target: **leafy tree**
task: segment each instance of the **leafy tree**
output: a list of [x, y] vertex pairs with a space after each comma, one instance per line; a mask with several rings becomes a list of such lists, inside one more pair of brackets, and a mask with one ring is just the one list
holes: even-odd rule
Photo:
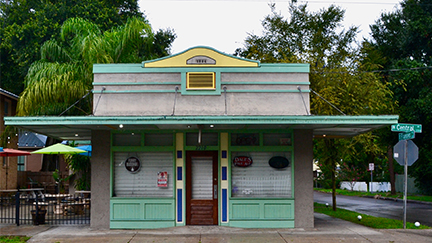
[[[355, 46], [355, 39], [358, 27], [351, 27], [346, 30], [341, 28], [344, 12], [341, 8], [333, 5], [326, 9], [311, 13], [307, 9], [307, 4], [299, 5], [291, 3], [289, 8], [290, 18], [288, 19], [275, 11], [274, 4], [270, 5], [271, 9], [271, 14], [265, 17], [262, 23], [264, 30], [262, 35], [250, 35], [246, 38], [244, 47], [236, 50], [235, 54], [243, 57], [255, 59], [265, 62], [305, 62], [311, 64], [310, 80], [312, 89], [317, 95], [311, 96], [311, 113], [321, 115], [339, 115], [342, 113], [352, 115], [377, 114], [391, 113], [394, 105], [391, 101], [391, 92], [385, 83], [380, 82], [379, 77], [376, 73], [364, 72], [369, 66], [362, 64], [362, 49]], [[347, 162], [365, 162], [351, 153], [355, 147], [358, 153], [368, 154], [372, 157], [383, 152], [373, 146], [375, 136], [370, 133], [356, 138], [343, 140], [333, 138], [317, 139], [314, 146], [315, 157], [328, 173], [323, 176], [331, 180], [334, 193], [336, 185], [336, 165], [343, 159]], [[334, 109], [326, 101], [330, 102], [341, 110]], [[335, 194], [333, 206], [336, 210]], [[346, 147], [351, 146], [351, 151]]]
[[[109, 30], [114, 27], [126, 24], [127, 20], [132, 17], [144, 18], [143, 13], [139, 11], [138, 0], [65, 0], [61, 1], [49, 0], [0, 0], [0, 83], [0, 87], [17, 94], [22, 92], [24, 88], [24, 79], [31, 64], [40, 59], [40, 49], [43, 43], [49, 40], [59, 40], [60, 29], [64, 22], [69, 18], [75, 18], [79, 17], [92, 22], [103, 32]], [[158, 30], [155, 44], [157, 56], [166, 55], [167, 50], [166, 47], [173, 42], [173, 33], [169, 30]]]
[[[382, 80], [387, 83], [394, 93], [394, 99], [399, 105], [400, 123], [424, 124], [422, 133], [416, 135], [414, 142], [419, 146], [419, 159], [414, 165], [409, 167], [409, 173], [416, 178], [417, 185], [424, 193], [432, 195], [432, 173], [430, 169], [432, 165], [432, 128], [427, 125], [432, 123], [432, 84], [431, 80], [432, 74], [430, 67], [432, 63], [432, 6], [430, 1], [422, 0], [403, 0], [400, 4], [400, 8], [390, 13], [383, 14], [371, 27], [371, 38], [368, 42], [371, 48], [366, 53], [367, 58], [374, 59], [380, 64], [382, 71]], [[393, 138], [393, 146], [398, 141]], [[382, 56], [376, 60], [375, 56]]]
[[[62, 27], [59, 41], [54, 39], [46, 41], [41, 48], [42, 59], [31, 64], [25, 80], [26, 87], [22, 94], [18, 104], [18, 115], [59, 115], [91, 90], [93, 79], [92, 68], [94, 63], [131, 63], [158, 57], [154, 53], [154, 35], [148, 23], [142, 18], [133, 17], [129, 19], [125, 25], [103, 32], [95, 23], [79, 18], [72, 18], [67, 20]], [[79, 114], [91, 114], [91, 103], [89, 99], [84, 99], [64, 114], [72, 115]], [[158, 47], [159, 54], [165, 54], [160, 50], [166, 50], [168, 46], [164, 48]]]
[[68, 165], [68, 167], [72, 172], [73, 173], [69, 176], [69, 180], [70, 178], [74, 178], [75, 184], [75, 189], [78, 190], [90, 190], [91, 186], [91, 177], [90, 179], [91, 172], [91, 168], [90, 157], [82, 155], [76, 154], [67, 154], [69, 155], [65, 155], [65, 159]]

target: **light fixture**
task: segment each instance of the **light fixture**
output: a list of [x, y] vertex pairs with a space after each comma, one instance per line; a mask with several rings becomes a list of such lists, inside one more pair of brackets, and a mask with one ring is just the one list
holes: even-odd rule
[[187, 128], [191, 128], [191, 125], [187, 125]]
[[323, 137], [326, 137], [326, 134], [323, 134]]
[[418, 227], [420, 227], [420, 223], [417, 221], [416, 223], [415, 221], [415, 226]]
[[133, 136], [136, 134], [132, 133], [130, 134]]
[[357, 217], [360, 222], [362, 218], [362, 217], [363, 216], [359, 215]]
[[75, 136], [76, 137], [80, 136], [76, 133]]
[[123, 128], [123, 124], [121, 124], [120, 123], [119, 128]]
[[214, 128], [214, 125], [210, 125], [210, 128]]

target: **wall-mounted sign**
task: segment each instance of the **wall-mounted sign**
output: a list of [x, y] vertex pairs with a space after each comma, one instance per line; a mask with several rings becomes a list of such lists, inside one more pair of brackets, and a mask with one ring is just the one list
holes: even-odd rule
[[168, 187], [168, 174], [165, 170], [165, 172], [158, 172], [157, 179], [157, 186], [160, 187]]
[[126, 159], [125, 163], [125, 167], [129, 172], [134, 173], [138, 172], [140, 170], [141, 164], [138, 158], [134, 157], [130, 157]]
[[274, 156], [269, 160], [269, 164], [272, 168], [281, 169], [288, 167], [289, 163], [288, 159], [284, 157], [280, 156]]
[[209, 64], [214, 65], [216, 64], [216, 60], [212, 58], [205, 56], [194, 56], [186, 61], [186, 64], [190, 65], [190, 64], [207, 65]]
[[252, 158], [245, 156], [238, 156], [233, 159], [233, 164], [238, 167], [247, 167], [251, 165], [252, 165], [253, 161], [252, 162]]

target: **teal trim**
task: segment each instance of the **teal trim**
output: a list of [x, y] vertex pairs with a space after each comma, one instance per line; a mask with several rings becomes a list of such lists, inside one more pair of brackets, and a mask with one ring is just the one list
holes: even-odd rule
[[161, 81], [163, 82], [93, 82], [92, 85], [96, 85], [113, 86], [117, 86], [134, 85], [179, 85], [182, 83], [180, 82], [165, 82]]
[[181, 75], [181, 94], [184, 95], [221, 95], [221, 73], [218, 71], [213, 71], [215, 74], [215, 89], [213, 90], [187, 90], [187, 72], [182, 72]]
[[[173, 90], [107, 90], [103, 91], [99, 90], [93, 90], [92, 93], [94, 94], [98, 94], [105, 93], [103, 94], [112, 93], [120, 94], [125, 93], [175, 93], [175, 89], [171, 89]], [[306, 92], [305, 90], [304, 92]]]
[[260, 62], [256, 60], [242, 58], [224, 53], [211, 47], [205, 46], [196, 46], [188, 49], [179, 53], [172, 55], [156, 59], [142, 62], [142, 67], [145, 67], [145, 64], [159, 61], [171, 58], [177, 56], [178, 56], [189, 51], [190, 50], [200, 48], [208, 49], [216, 52], [222, 55], [236, 59], [250, 62], [255, 63], [259, 64], [260, 66]]
[[100, 73], [171, 73], [194, 72], [213, 72], [217, 70], [222, 73], [309, 73], [309, 64], [286, 64], [283, 66], [277, 66], [270, 64], [265, 66], [255, 67], [188, 67], [154, 68], [143, 68], [140, 66], [136, 66], [136, 64], [94, 64], [93, 69], [93, 74]]
[[[282, 89], [274, 90], [267, 90], [263, 89], [257, 90], [246, 90], [248, 89], [242, 90], [235, 90], [227, 89], [227, 93], [300, 93], [300, 91], [298, 90], [280, 90]], [[311, 91], [309, 90], [303, 90], [305, 91], [301, 91], [301, 93], [308, 93]]]
[[293, 146], [230, 146], [230, 151], [233, 152], [241, 152], [245, 151], [245, 152], [249, 151], [266, 152], [293, 152]]
[[114, 152], [167, 152], [174, 151], [175, 147], [173, 146], [141, 146], [143, 147], [137, 146], [130, 146], [132, 147], [124, 146], [112, 146], [111, 150]]
[[230, 207], [229, 218], [229, 226], [235, 227], [254, 228], [290, 228], [294, 227], [294, 214], [295, 208], [293, 199], [244, 199], [230, 198], [229, 203]]
[[310, 85], [310, 82], [268, 82], [264, 81], [254, 82], [244, 81], [246, 82], [238, 81], [234, 82], [224, 81], [226, 82], [221, 82], [222, 85]]
[[184, 146], [184, 149], [187, 151], [216, 151], [214, 150], [219, 151], [219, 146], [202, 146], [196, 145], [198, 146]]
[[[294, 132], [292, 132], [291, 135], [291, 145], [293, 149], [291, 152], [291, 158], [290, 165], [289, 165], [291, 168], [291, 186], [292, 198], [295, 198], [295, 155], [294, 151], [295, 145], [295, 139]], [[293, 216], [295, 217], [295, 212], [293, 212]]]
[[174, 221], [133, 221], [130, 220], [126, 221], [111, 221], [110, 224], [110, 229], [152, 229], [165, 228], [174, 227], [176, 226]]
[[294, 220], [263, 220], [245, 221], [231, 220], [233, 221], [229, 221], [228, 226], [232, 227], [249, 228], [294, 228], [295, 224]]
[[110, 221], [123, 220], [175, 220], [175, 198], [111, 198], [110, 201]]
[[4, 117], [5, 125], [12, 125], [16, 126], [27, 125], [78, 125], [92, 125], [97, 126], [101, 125], [138, 124], [142, 125], [149, 124], [228, 124], [297, 124], [304, 125], [303, 129], [308, 129], [307, 125], [349, 125], [356, 124], [365, 126], [370, 125], [389, 125], [397, 123], [399, 116], [395, 115], [369, 116], [302, 116], [297, 116], [127, 116], [121, 117], [115, 116], [111, 117], [103, 116], [72, 116], [62, 117], [52, 116], [30, 117]]

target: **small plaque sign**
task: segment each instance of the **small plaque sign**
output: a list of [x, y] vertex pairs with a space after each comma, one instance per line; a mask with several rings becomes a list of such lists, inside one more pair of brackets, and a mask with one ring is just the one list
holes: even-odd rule
[[125, 166], [126, 170], [127, 170], [132, 173], [136, 173], [140, 170], [141, 164], [138, 158], [134, 157], [128, 157], [125, 162]]
[[206, 56], [194, 56], [186, 61], [186, 64], [191, 65], [191, 64], [198, 65], [214, 65], [216, 64], [216, 60]]
[[157, 185], [158, 187], [162, 187], [164, 188], [168, 187], [168, 174], [165, 170], [164, 172], [158, 172], [158, 176]]
[[247, 167], [251, 165], [252, 165], [253, 161], [252, 162], [252, 158], [245, 156], [238, 156], [233, 159], [233, 164], [238, 167]]

